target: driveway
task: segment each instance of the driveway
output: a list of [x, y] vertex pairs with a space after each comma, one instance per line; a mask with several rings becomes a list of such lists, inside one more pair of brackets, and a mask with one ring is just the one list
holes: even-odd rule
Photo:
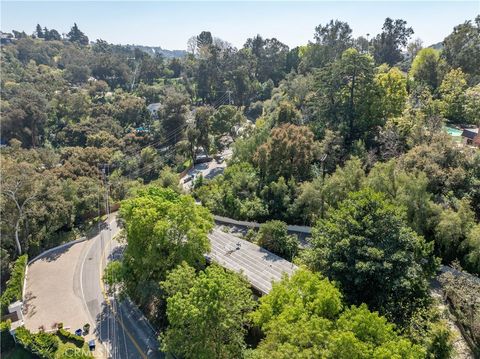
[[85, 323], [93, 324], [87, 314], [83, 309], [81, 286], [75, 285], [79, 280], [78, 258], [82, 257], [89, 247], [89, 242], [85, 241], [52, 252], [32, 263], [28, 269], [25, 293], [24, 310], [24, 316], [25, 326], [32, 331], [37, 331], [42, 327], [47, 331], [56, 328], [56, 324], [62, 322], [65, 328], [77, 329], [82, 328]]
[[197, 164], [192, 168], [188, 171], [184, 178], [182, 178], [181, 183], [185, 191], [189, 192], [193, 184], [192, 180], [186, 182], [182, 181], [189, 176], [198, 175], [202, 175], [206, 179], [211, 179], [220, 174], [222, 174], [227, 165], [226, 163], [228, 159], [230, 159], [232, 155], [232, 149], [225, 149], [220, 155], [224, 157], [224, 161], [220, 163], [214, 160], [204, 163]]

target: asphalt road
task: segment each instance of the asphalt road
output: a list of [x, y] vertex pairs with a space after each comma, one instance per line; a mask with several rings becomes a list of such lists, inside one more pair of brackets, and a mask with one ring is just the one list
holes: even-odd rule
[[114, 238], [120, 231], [115, 215], [111, 215], [108, 221], [109, 225], [102, 229], [98, 235], [89, 240], [89, 248], [85, 251], [84, 255], [79, 257], [79, 263], [77, 267], [79, 271], [79, 289], [82, 294], [82, 300], [84, 307], [95, 326], [96, 337], [103, 343], [108, 357], [125, 359], [134, 358], [161, 358], [165, 357], [158, 350], [157, 336], [136, 307], [126, 300], [119, 303], [117, 299], [107, 294], [101, 278], [103, 274], [103, 270], [107, 262], [119, 255], [121, 248]]

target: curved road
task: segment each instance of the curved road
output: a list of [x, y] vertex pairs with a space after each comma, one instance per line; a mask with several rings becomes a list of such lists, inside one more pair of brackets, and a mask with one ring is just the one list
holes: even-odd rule
[[103, 344], [109, 358], [161, 358], [165, 357], [158, 350], [157, 335], [137, 308], [127, 300], [120, 303], [114, 298], [107, 295], [102, 279], [103, 269], [108, 261], [119, 255], [122, 248], [114, 239], [120, 230], [114, 214], [107, 221], [108, 225], [103, 228], [98, 235], [89, 240], [85, 251], [79, 258], [77, 265], [79, 284], [83, 305], [91, 320], [95, 325], [95, 335]]

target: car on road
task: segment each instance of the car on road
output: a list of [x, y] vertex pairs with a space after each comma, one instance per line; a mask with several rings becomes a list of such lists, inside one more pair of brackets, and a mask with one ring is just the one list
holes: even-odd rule
[[194, 177], [193, 175], [188, 175], [184, 178], [183, 183], [186, 183], [192, 181]]

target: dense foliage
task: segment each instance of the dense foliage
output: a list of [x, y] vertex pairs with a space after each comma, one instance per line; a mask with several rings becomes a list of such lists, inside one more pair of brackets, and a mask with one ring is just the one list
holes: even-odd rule
[[252, 293], [247, 282], [236, 274], [228, 272], [216, 265], [210, 266], [196, 275], [193, 268], [184, 263], [170, 272], [162, 285], [168, 295], [166, 311], [169, 325], [161, 339], [165, 351], [184, 358], [240, 358], [245, 348], [244, 337], [246, 333], [246, 326], [249, 321], [247, 315], [254, 306]]
[[184, 261], [190, 266], [199, 267], [205, 262], [204, 253], [208, 252], [210, 245], [207, 236], [213, 225], [213, 220], [208, 210], [195, 204], [192, 197], [179, 194], [170, 189], [165, 189], [153, 186], [137, 191], [136, 197], [123, 201], [121, 209], [121, 216], [125, 223], [127, 245], [122, 262], [123, 279], [128, 294], [143, 306], [150, 304], [153, 299], [161, 297], [159, 282], [165, 279], [168, 272]]
[[[402, 19], [385, 19], [382, 29], [370, 38], [354, 38], [349, 24], [337, 20], [316, 26], [313, 42], [291, 49], [276, 38], [253, 36], [239, 49], [205, 31], [189, 39], [186, 56], [171, 59], [137, 46], [112, 45], [102, 40], [91, 42], [75, 23], [66, 36], [38, 24], [33, 35], [14, 30], [12, 42], [1, 46], [1, 147], [2, 165], [0, 209], [2, 290], [9, 276], [16, 284], [18, 275], [14, 261], [25, 253], [31, 256], [74, 237], [105, 213], [108, 202], [122, 203], [121, 216], [125, 222], [127, 245], [123, 259], [108, 266], [106, 278], [130, 295], [164, 332], [165, 349], [189, 358], [197, 351], [206, 357], [270, 356], [379, 357], [449, 357], [449, 330], [431, 313], [426, 284], [436, 268], [436, 255], [447, 265], [454, 261], [472, 273], [480, 274], [480, 151], [445, 132], [480, 126], [479, 17], [455, 27], [439, 46], [423, 48], [420, 40], [409, 42], [414, 30]], [[332, 283], [302, 269], [294, 279], [286, 280], [263, 299], [253, 319], [266, 337], [250, 352], [244, 342], [247, 314], [253, 307], [243, 280], [214, 266], [204, 269], [212, 218], [209, 211], [224, 216], [267, 223], [259, 230], [258, 243], [289, 259], [297, 254], [297, 242], [285, 231], [285, 223], [315, 226], [312, 249], [296, 258], [337, 282], [346, 302]], [[193, 195], [208, 209], [196, 204], [191, 196], [183, 195], [178, 176], [202, 155], [215, 156], [230, 147], [234, 153], [222, 175], [196, 181]], [[50, 353], [48, 337], [24, 335], [26, 346]], [[312, 291], [311, 295], [299, 298], [298, 283]], [[464, 303], [454, 305], [463, 313]], [[19, 297], [16, 289], [8, 300]]]
[[285, 278], [279, 283], [275, 283], [271, 292], [260, 299], [260, 305], [252, 315], [254, 323], [265, 333], [265, 337], [253, 352], [251, 358], [312, 358], [374, 358], [378, 357], [425, 358], [425, 352], [420, 346], [412, 344], [409, 340], [397, 334], [394, 326], [376, 312], [370, 312], [365, 305], [348, 307], [344, 305], [341, 293], [332, 283], [316, 274], [300, 268], [291, 278]]
[[6, 287], [2, 294], [0, 299], [1, 303], [1, 315], [8, 313], [8, 306], [14, 302], [22, 299], [23, 289], [26, 267], [27, 267], [28, 257], [27, 255], [23, 255], [18, 257], [13, 266], [10, 277], [6, 284]]
[[327, 219], [318, 221], [313, 235], [311, 252], [308, 257], [312, 267], [319, 270], [333, 280], [339, 282], [348, 302], [358, 304], [365, 303], [372, 309], [377, 311], [398, 323], [405, 323], [417, 309], [425, 307], [428, 300], [428, 282], [435, 272], [437, 263], [432, 253], [433, 243], [428, 244], [409, 227], [396, 207], [387, 203], [383, 196], [370, 190], [365, 190], [352, 194], [339, 204], [339, 208], [328, 212]]

